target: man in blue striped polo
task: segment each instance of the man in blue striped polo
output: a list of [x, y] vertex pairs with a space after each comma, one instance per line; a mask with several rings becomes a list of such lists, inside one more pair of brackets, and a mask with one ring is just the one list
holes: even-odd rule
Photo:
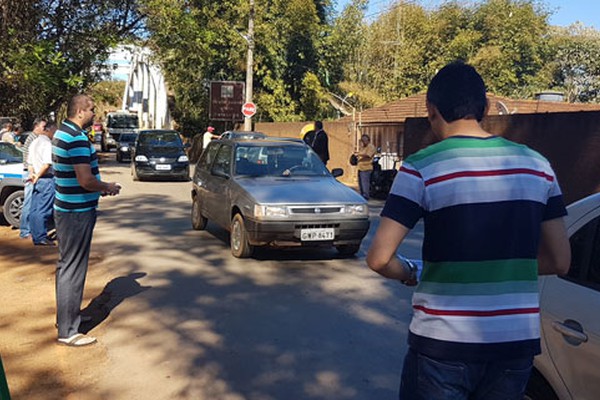
[[59, 258], [56, 271], [56, 282], [58, 343], [78, 347], [96, 343], [96, 338], [79, 333], [79, 327], [81, 320], [80, 311], [93, 231], [96, 220], [96, 210], [100, 195], [117, 195], [121, 187], [116, 183], [109, 183], [101, 181], [99, 172], [97, 155], [93, 146], [88, 139], [86, 129], [93, 123], [95, 106], [91, 97], [81, 94], [73, 97], [68, 104], [67, 118], [56, 132], [53, 140], [52, 157], [56, 186], [54, 208], [54, 214], [59, 251]]
[[[408, 348], [401, 379], [400, 399], [521, 399], [529, 377], [534, 356], [540, 353], [540, 328], [537, 274], [566, 274], [570, 263], [570, 249], [563, 218], [566, 212], [556, 177], [548, 161], [535, 151], [484, 131], [479, 124], [488, 110], [485, 85], [480, 75], [470, 66], [457, 61], [441, 69], [431, 82], [427, 94], [427, 108], [431, 129], [440, 141], [406, 158], [396, 178], [381, 215], [381, 222], [367, 255], [368, 266], [385, 277], [417, 286], [412, 299], [413, 315], [409, 329]], [[412, 262], [396, 255], [399, 244], [422, 217], [425, 229], [422, 253], [423, 267], [420, 278]]]

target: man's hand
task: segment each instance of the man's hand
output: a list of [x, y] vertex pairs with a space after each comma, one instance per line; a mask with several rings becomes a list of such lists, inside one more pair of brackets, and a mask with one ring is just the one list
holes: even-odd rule
[[121, 189], [121, 185], [115, 182], [109, 182], [111, 183], [106, 183], [106, 189], [102, 191], [102, 195], [107, 195], [114, 196], [119, 194]]

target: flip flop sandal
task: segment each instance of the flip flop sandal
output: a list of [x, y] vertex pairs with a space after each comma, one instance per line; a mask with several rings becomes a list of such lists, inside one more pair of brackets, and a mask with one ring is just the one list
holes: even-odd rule
[[58, 338], [58, 343], [64, 345], [72, 347], [80, 347], [90, 345], [96, 342], [96, 338], [79, 333], [78, 333], [68, 338]]

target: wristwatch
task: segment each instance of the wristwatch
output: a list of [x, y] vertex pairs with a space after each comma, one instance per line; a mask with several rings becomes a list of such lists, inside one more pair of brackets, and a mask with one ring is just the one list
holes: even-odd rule
[[408, 267], [409, 271], [409, 276], [406, 280], [401, 280], [401, 283], [408, 286], [414, 286], [418, 283], [417, 280], [417, 274], [418, 268], [416, 264], [409, 259], [400, 255], [398, 255], [399, 260], [403, 263], [403, 267], [405, 265]]

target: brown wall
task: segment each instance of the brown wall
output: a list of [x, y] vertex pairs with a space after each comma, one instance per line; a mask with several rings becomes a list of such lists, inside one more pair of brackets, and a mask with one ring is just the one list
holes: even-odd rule
[[[544, 155], [551, 163], [562, 189], [567, 205], [586, 196], [600, 191], [600, 112], [577, 112], [575, 113], [552, 113], [544, 114], [491, 116], [485, 119], [483, 123], [484, 128], [490, 132], [527, 145]], [[413, 153], [431, 143], [435, 140], [429, 128], [429, 124], [426, 118], [416, 118], [406, 120], [405, 133], [405, 149], [407, 155]]]
[[[489, 116], [483, 122], [484, 128], [490, 132], [527, 145], [538, 151], [550, 161], [556, 173], [567, 203], [573, 202], [590, 194], [600, 192], [600, 112], [578, 112]], [[380, 147], [383, 152], [396, 152], [401, 159], [436, 141], [425, 118], [408, 118], [405, 123], [384, 123], [363, 125], [359, 131], [369, 135], [376, 147]], [[351, 124], [336, 122], [324, 122], [324, 127], [329, 137], [331, 159], [328, 168], [343, 168], [345, 173], [341, 180], [351, 185], [356, 185], [356, 168], [349, 165], [348, 159], [354, 148], [355, 139]], [[255, 129], [273, 136], [299, 137], [299, 133], [305, 122], [296, 123], [258, 123]]]

